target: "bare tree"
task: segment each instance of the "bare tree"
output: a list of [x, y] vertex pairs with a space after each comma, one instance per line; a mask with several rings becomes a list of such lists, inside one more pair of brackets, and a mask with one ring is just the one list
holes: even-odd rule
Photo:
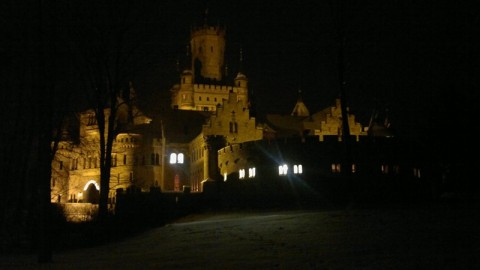
[[143, 21], [146, 10], [144, 6], [134, 5], [132, 1], [95, 1], [86, 6], [83, 2], [78, 7], [71, 3], [68, 9], [70, 15], [69, 22], [73, 33], [72, 42], [77, 58], [77, 66], [84, 80], [88, 105], [94, 110], [99, 133], [100, 187], [99, 218], [104, 219], [108, 214], [108, 200], [110, 188], [113, 143], [116, 136], [125, 127], [124, 123], [120, 123], [118, 117], [118, 111], [123, 102], [129, 103], [129, 83], [141, 65], [147, 65], [144, 60], [145, 52], [138, 49], [143, 45], [141, 41], [144, 37], [138, 27]]

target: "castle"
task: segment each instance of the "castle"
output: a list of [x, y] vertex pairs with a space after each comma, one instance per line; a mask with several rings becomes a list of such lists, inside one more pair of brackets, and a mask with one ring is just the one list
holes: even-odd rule
[[[261, 123], [251, 115], [248, 82], [248, 78], [241, 69], [242, 53], [240, 53], [240, 67], [233, 78], [226, 76], [225, 61], [226, 33], [223, 27], [205, 24], [192, 29], [188, 53], [177, 83], [171, 87], [171, 109], [155, 119], [146, 116], [132, 103], [122, 105], [117, 116], [119, 123], [128, 121], [128, 113], [133, 112], [133, 123], [116, 136], [113, 147], [110, 186], [110, 197], [113, 204], [116, 189], [127, 189], [133, 186], [145, 191], [157, 186], [162, 192], [178, 192], [187, 189], [192, 192], [202, 192], [205, 183], [222, 179], [226, 182], [232, 174], [238, 179], [249, 178], [265, 174], [262, 170], [268, 164], [261, 158], [254, 158], [253, 153], [260, 157], [258, 147], [254, 151], [251, 145], [259, 145], [272, 141], [284, 140], [307, 141], [323, 147], [330, 141], [340, 142], [342, 137], [342, 117], [339, 98], [333, 106], [311, 114], [300, 96], [289, 115], [267, 115], [265, 122]], [[52, 202], [87, 202], [94, 203], [98, 201], [100, 174], [98, 163], [99, 134], [93, 109], [78, 113], [79, 139], [61, 141], [52, 166]], [[272, 164], [274, 170], [280, 170], [279, 174], [311, 172], [316, 163], [292, 160], [296, 164]], [[368, 129], [357, 122], [354, 115], [349, 113], [348, 120], [351, 136], [358, 142], [369, 134]], [[324, 159], [331, 173], [340, 172], [337, 147], [323, 152], [316, 146], [310, 149], [317, 149], [323, 155], [329, 154], [335, 156], [336, 162]], [[314, 156], [304, 153], [304, 157], [314, 160]], [[131, 84], [129, 94], [134, 95], [135, 90]], [[296, 149], [306, 151], [305, 146]], [[295, 156], [302, 156], [300, 151]], [[134, 101], [135, 96], [129, 98]]]

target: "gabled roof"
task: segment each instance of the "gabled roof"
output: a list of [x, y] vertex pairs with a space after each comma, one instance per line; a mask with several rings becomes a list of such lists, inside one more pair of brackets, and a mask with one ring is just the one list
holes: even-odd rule
[[276, 135], [279, 137], [301, 136], [303, 132], [303, 122], [306, 117], [293, 116], [289, 115], [284, 115], [270, 114], [266, 116], [266, 124], [276, 131]]

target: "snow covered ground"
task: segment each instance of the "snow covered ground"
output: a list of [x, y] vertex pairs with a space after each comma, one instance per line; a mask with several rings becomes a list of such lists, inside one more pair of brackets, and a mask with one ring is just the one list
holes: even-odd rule
[[260, 211], [256, 212], [239, 211], [234, 213], [213, 213], [192, 215], [162, 227], [156, 228], [122, 241], [85, 249], [71, 250], [54, 254], [54, 263], [38, 266], [35, 256], [19, 256], [1, 257], [0, 269], [480, 269], [480, 223], [478, 217], [480, 213], [478, 205], [435, 204], [431, 205], [408, 205], [370, 208], [333, 210]]

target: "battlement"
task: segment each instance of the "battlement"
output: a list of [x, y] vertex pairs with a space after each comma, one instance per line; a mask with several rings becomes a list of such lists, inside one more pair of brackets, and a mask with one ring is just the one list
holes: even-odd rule
[[224, 37], [226, 32], [224, 28], [219, 26], [212, 26], [205, 25], [201, 26], [193, 27], [191, 32], [191, 36], [192, 38], [203, 35], [215, 35], [219, 36]]
[[194, 87], [194, 91], [197, 92], [212, 92], [210, 91], [225, 92], [233, 91], [235, 92], [237, 91], [236, 87], [224, 85], [220, 85], [204, 84], [195, 84]]

